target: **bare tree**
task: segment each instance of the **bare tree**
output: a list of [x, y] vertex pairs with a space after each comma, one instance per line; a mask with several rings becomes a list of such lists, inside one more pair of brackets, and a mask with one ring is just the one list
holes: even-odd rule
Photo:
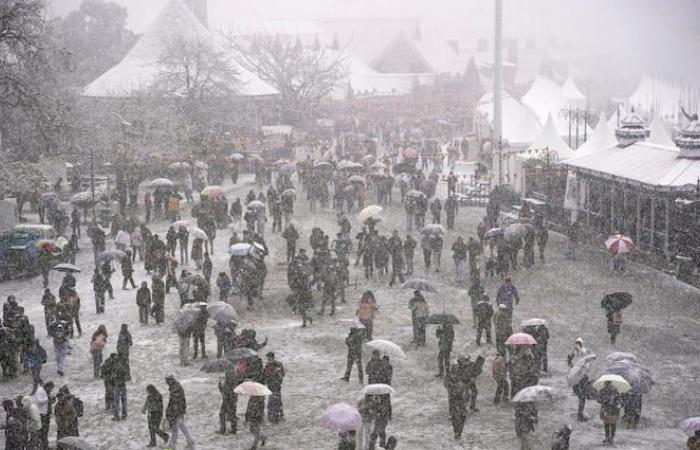
[[292, 123], [301, 121], [318, 106], [320, 100], [329, 95], [347, 75], [347, 52], [343, 49], [336, 50], [323, 48], [316, 42], [311, 49], [305, 48], [296, 41], [288, 40], [281, 36], [262, 32], [241, 37], [240, 35], [229, 34], [224, 37], [237, 56], [240, 64], [274, 87], [279, 91], [286, 119]]

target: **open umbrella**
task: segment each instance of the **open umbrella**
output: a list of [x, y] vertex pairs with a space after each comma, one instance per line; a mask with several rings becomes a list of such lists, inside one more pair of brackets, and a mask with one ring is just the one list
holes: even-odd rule
[[569, 371], [567, 378], [567, 383], [569, 386], [573, 386], [580, 382], [583, 377], [588, 373], [593, 363], [596, 359], [596, 355], [592, 354], [587, 354], [580, 358], [573, 366]]
[[97, 450], [97, 447], [80, 438], [76, 436], [67, 436], [62, 438], [57, 441], [61, 449], [68, 450]]
[[353, 406], [343, 403], [338, 403], [328, 407], [321, 417], [324, 427], [334, 432], [342, 433], [345, 432], [354, 431], [360, 428], [362, 424], [362, 419], [358, 410]]
[[[190, 274], [182, 279], [184, 282], [193, 285], [201, 287], [206, 287], [208, 286], [206, 281], [202, 275], [200, 274]], [[200, 303], [203, 304], [206, 306], [206, 303]]]
[[126, 257], [126, 253], [120, 250], [110, 250], [102, 252], [98, 256], [98, 260], [101, 261], [109, 260], [112, 261], [120, 261]]
[[211, 319], [217, 322], [223, 322], [234, 321], [238, 320], [237, 314], [234, 308], [230, 304], [220, 301], [216, 301], [218, 302], [209, 303], [206, 309], [208, 314]]
[[511, 401], [516, 403], [531, 402], [543, 402], [552, 401], [554, 398], [554, 391], [551, 387], [539, 385], [532, 385], [524, 388], [517, 392]]
[[421, 232], [425, 234], [444, 235], [444, 228], [439, 224], [429, 224], [425, 226], [424, 226]]
[[217, 185], [206, 186], [201, 192], [201, 195], [206, 197], [213, 198], [223, 196], [224, 192], [222, 187]]
[[42, 250], [45, 250], [52, 253], [60, 253], [61, 249], [57, 242], [53, 240], [42, 239], [35, 242], [35, 247]]
[[70, 200], [70, 203], [76, 205], [83, 205], [88, 204], [92, 202], [92, 195], [90, 192], [84, 191], [83, 192], [79, 192], [73, 195]]
[[635, 250], [635, 246], [633, 242], [629, 237], [620, 234], [616, 234], [611, 236], [605, 241], [605, 245], [608, 250], [614, 254], [622, 254], [634, 251]]
[[359, 175], [353, 175], [346, 179], [350, 182], [356, 183], [365, 184], [366, 182], [365, 178]]
[[291, 163], [289, 160], [285, 159], [279, 159], [272, 164], [275, 166], [283, 166]]
[[536, 345], [536, 341], [530, 334], [519, 332], [520, 333], [515, 333], [508, 337], [505, 344], [511, 346], [521, 346]]
[[234, 361], [252, 358], [258, 356], [258, 354], [256, 351], [246, 347], [238, 347], [240, 348], [235, 348], [229, 352], [227, 352], [225, 356], [230, 360]]
[[256, 161], [262, 161], [263, 159], [260, 155], [256, 154], [248, 154], [247, 157], [249, 160]]
[[601, 308], [614, 311], [624, 309], [632, 303], [632, 295], [627, 292], [615, 292], [610, 294], [605, 295], [601, 302]]
[[190, 235], [194, 238], [196, 238], [204, 240], [208, 240], [208, 238], [205, 232], [201, 229], [197, 227], [193, 227], [190, 232]]
[[254, 200], [245, 205], [247, 208], [256, 209], [260, 209], [265, 208], [265, 204], [262, 202], [258, 200]]
[[178, 220], [172, 223], [171, 225], [177, 228], [179, 227], [183, 227], [187, 228], [187, 227], [191, 226], [191, 222], [189, 220], [183, 219], [182, 220]]
[[625, 352], [612, 352], [606, 356], [606, 361], [621, 361], [626, 360], [634, 362], [639, 364], [640, 360], [634, 354]]
[[150, 182], [150, 186], [155, 188], [156, 187], [170, 187], [174, 186], [174, 184], [171, 180], [164, 178], [158, 178], [156, 179], [155, 179]]
[[72, 264], [67, 263], [63, 263], [57, 265], [53, 267], [53, 270], [61, 272], [74, 273], [82, 272], [80, 268]]
[[416, 190], [409, 190], [406, 195], [409, 197], [417, 198], [421, 198], [426, 196], [422, 191]]
[[607, 372], [613, 374], [619, 375], [625, 379], [632, 387], [637, 392], [644, 394], [650, 393], [651, 388], [655, 383], [648, 368], [645, 367], [639, 364], [628, 360], [613, 361], [607, 360]]
[[229, 250], [229, 253], [234, 256], [243, 256], [248, 255], [251, 251], [253, 247], [253, 246], [247, 243], [236, 243], [238, 244], [234, 244]]
[[604, 387], [605, 383], [609, 381], [616, 390], [620, 393], [625, 393], [629, 392], [632, 388], [630, 384], [622, 377], [620, 375], [612, 374], [605, 374], [598, 378], [593, 384], [593, 388], [599, 391]]
[[336, 325], [350, 326], [349, 327], [349, 328], [353, 328], [364, 329], [365, 327], [362, 323], [355, 319], [338, 319], [331, 324]]
[[426, 322], [427, 324], [446, 325], [457, 325], [461, 323], [453, 314], [445, 313], [439, 313], [437, 314], [432, 314]]
[[295, 195], [296, 194], [294, 189], [290, 188], [288, 189], [287, 189], [281, 193], [281, 196], [285, 196], [285, 197], [289, 196], [290, 197], [294, 197]]
[[352, 161], [342, 160], [344, 161], [340, 161], [337, 165], [337, 169], [340, 170], [350, 170], [362, 168], [364, 167], [362, 164], [358, 163], [350, 162]]
[[412, 174], [416, 173], [416, 169], [415, 164], [411, 163], [401, 163], [393, 166], [392, 170], [394, 174]]
[[530, 318], [532, 319], [528, 319], [521, 322], [521, 327], [527, 327], [532, 326], [536, 327], [537, 326], [546, 325], [547, 321], [545, 319], [537, 318]]
[[521, 238], [526, 234], [527, 230], [524, 224], [520, 223], [515, 223], [510, 225], [505, 229], [504, 234], [504, 239], [509, 242], [514, 241]]
[[387, 169], [388, 167], [387, 165], [382, 162], [378, 161], [376, 162], [374, 162], [370, 167], [374, 169]]
[[237, 386], [234, 390], [234, 392], [240, 395], [253, 396], [269, 396], [273, 393], [264, 385], [256, 382], [250, 381], [246, 381]]
[[700, 431], [700, 417], [691, 417], [685, 419], [679, 423], [679, 428], [680, 428], [687, 433], [693, 435], [696, 431]]
[[485, 233], [483, 237], [486, 238], [490, 238], [504, 234], [504, 230], [500, 227], [496, 227], [489, 230]]
[[204, 363], [200, 370], [207, 373], [224, 372], [235, 369], [235, 363], [229, 359], [221, 358], [216, 359], [210, 360]]
[[243, 155], [239, 153], [234, 153], [229, 156], [230, 159], [237, 161], [243, 160], [245, 158], [244, 155]]
[[314, 170], [332, 170], [333, 168], [332, 164], [331, 164], [327, 162], [323, 161], [321, 162], [317, 162], [313, 165]]
[[288, 163], [278, 168], [279, 172], [285, 175], [289, 175], [293, 174], [296, 170], [296, 164], [292, 163]]
[[431, 292], [437, 292], [436, 288], [427, 280], [418, 278], [407, 280], [407, 281], [403, 283], [402, 288], [405, 289], [411, 289], [424, 291]]
[[370, 218], [374, 218], [372, 219], [378, 218], [379, 214], [383, 211], [383, 207], [376, 205], [371, 205], [366, 207], [359, 213], [357, 217], [360, 222], [364, 222]]
[[184, 161], [180, 161], [182, 162], [176, 162], [169, 165], [169, 168], [177, 170], [178, 169], [190, 169], [191, 167], [189, 163]]
[[399, 345], [387, 340], [376, 339], [366, 343], [367, 346], [384, 354], [392, 358], [405, 359], [406, 355]]
[[418, 156], [418, 151], [411, 147], [408, 147], [403, 150], [402, 154], [404, 158], [409, 159], [416, 159]]
[[201, 313], [201, 305], [206, 305], [206, 303], [190, 303], [184, 305], [177, 313], [175, 318], [174, 325], [178, 332], [184, 332], [188, 330], [192, 325], [199, 317]]
[[351, 185], [347, 185], [343, 190], [343, 192], [348, 193], [346, 194], [351, 194], [355, 192], [355, 187]]
[[389, 385], [380, 383], [374, 384], [368, 384], [361, 390], [361, 394], [366, 395], [385, 395], [389, 394], [392, 395], [396, 394], [395, 390]]

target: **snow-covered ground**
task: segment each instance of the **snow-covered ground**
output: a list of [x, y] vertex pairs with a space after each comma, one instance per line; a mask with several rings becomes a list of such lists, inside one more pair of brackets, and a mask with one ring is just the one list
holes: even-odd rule
[[[546, 263], [516, 272], [514, 278], [522, 299], [514, 314], [514, 324], [534, 316], [548, 319], [551, 336], [549, 344], [550, 376], [540, 380], [564, 394], [562, 399], [539, 408], [538, 448], [549, 448], [549, 434], [567, 423], [572, 425], [571, 449], [602, 448], [603, 431], [596, 402], [588, 402], [586, 412], [593, 419], [583, 424], [575, 422], [577, 400], [566, 385], [566, 356], [577, 336], [583, 337], [588, 348], [600, 357], [594, 375], [599, 374], [606, 354], [612, 351], [632, 351], [651, 368], [658, 384], [645, 397], [640, 430], [618, 430], [616, 449], [683, 449], [685, 436], [675, 428], [678, 420], [700, 413], [700, 292], [649, 268], [633, 266], [623, 278], [609, 274], [607, 263], [597, 252], [582, 252], [576, 263], [563, 259], [563, 237], [551, 234]], [[85, 403], [86, 414], [80, 421], [81, 436], [104, 449], [142, 449], [149, 442], [145, 417], [140, 414], [147, 384], [154, 383], [168, 400], [164, 376], [172, 374], [183, 383], [188, 402], [187, 422], [199, 449], [249, 449], [253, 438], [245, 428], [235, 436], [217, 436], [220, 395], [216, 387], [218, 375], [199, 372], [200, 361], [191, 367], [178, 366], [177, 337], [171, 326], [180, 302], [175, 292], [167, 298], [166, 326], [139, 326], [134, 290], [121, 291], [119, 272], [113, 277], [116, 299], [107, 302], [105, 315], [95, 316], [90, 275], [93, 269], [90, 242], [84, 235], [77, 263], [84, 271], [77, 276], [82, 305], [83, 336], [74, 342], [64, 379], [56, 377], [53, 347], [44, 330], [40, 278], [17, 280], [0, 284], [3, 299], [12, 293], [20, 299], [50, 356], [42, 377], [70, 387]], [[366, 283], [359, 269], [351, 269], [352, 287], [347, 291], [349, 303], [338, 308], [337, 317], [352, 318], [357, 301], [364, 288], [374, 289], [380, 308], [374, 335], [400, 344], [409, 356], [405, 362], [394, 361], [394, 385], [398, 394], [393, 400], [393, 417], [387, 432], [398, 437], [400, 449], [517, 449], [510, 406], [493, 406], [494, 383], [490, 375], [494, 346], [476, 347], [467, 291], [455, 287], [449, 248], [457, 234], [473, 235], [484, 210], [470, 207], [459, 211], [457, 232], [447, 234], [443, 255], [443, 271], [428, 276], [439, 285], [439, 294], [426, 294], [431, 311], [445, 310], [456, 314], [464, 323], [457, 327], [453, 358], [460, 354], [485, 355], [487, 362], [478, 382], [480, 412], [469, 415], [461, 443], [455, 443], [447, 414], [447, 396], [441, 380], [435, 378], [437, 346], [433, 327], [428, 330], [428, 346], [418, 349], [412, 346], [410, 315], [407, 304], [412, 292], [388, 287], [389, 277]], [[345, 370], [347, 329], [331, 324], [329, 317], [315, 318], [312, 327], [301, 329], [299, 317], [292, 315], [283, 299], [288, 294], [282, 237], [266, 233], [272, 256], [268, 257], [268, 278], [263, 305], [249, 313], [238, 298], [234, 299], [243, 327], [255, 328], [286, 368], [283, 392], [286, 421], [277, 426], [264, 425], [269, 449], [329, 449], [337, 447], [337, 436], [322, 427], [319, 417], [327, 406], [338, 401], [355, 402], [361, 388], [354, 372], [349, 384], [339, 380]], [[110, 334], [106, 352], [114, 351], [120, 323], [128, 323], [135, 342], [130, 355], [133, 380], [128, 386], [129, 420], [115, 424], [103, 409], [103, 383], [92, 378], [89, 338], [99, 323], [105, 323]], [[616, 347], [609, 346], [604, 315], [598, 304], [605, 293], [624, 289], [634, 294], [634, 303], [625, 312], [625, 321]], [[296, 222], [301, 228], [300, 246], [308, 248], [308, 237], [312, 226], [320, 226], [329, 233], [337, 232], [334, 211], [311, 213], [303, 200], [296, 207]], [[379, 231], [389, 234], [396, 227], [403, 237], [404, 211], [397, 202], [385, 210]], [[214, 275], [227, 267], [228, 231], [220, 229], [214, 261]], [[0, 384], [0, 399], [29, 390], [30, 377], [24, 375], [17, 381]], [[243, 195], [255, 185], [247, 175], [237, 186], [225, 185], [230, 197]], [[215, 356], [215, 336], [210, 329], [207, 344], [210, 357]], [[137, 283], [149, 279], [140, 263], [134, 277]], [[492, 280], [486, 282], [487, 293], [493, 298], [498, 283]], [[423, 274], [422, 257], [416, 252], [416, 274]], [[52, 273], [52, 290], [57, 291], [61, 275]], [[168, 224], [160, 223], [151, 228], [163, 236]], [[245, 400], [239, 402], [239, 418], [245, 409]], [[353, 221], [353, 236], [359, 225]], [[50, 435], [55, 439], [55, 424]]]

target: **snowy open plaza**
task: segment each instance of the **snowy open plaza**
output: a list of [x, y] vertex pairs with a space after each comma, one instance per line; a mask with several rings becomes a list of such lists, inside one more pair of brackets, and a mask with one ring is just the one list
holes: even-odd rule
[[[699, 4], [675, 0], [667, 24], [657, 24], [660, 5], [619, 2], [486, 1], [386, 2], [311, 1], [292, 6], [279, 1], [167, 0], [15, 0], [0, 3], [0, 295], [4, 307], [0, 327], [1, 450], [261, 449], [306, 450], [481, 449], [485, 450], [700, 449], [700, 65]], [[663, 41], [643, 34], [665, 33]]]

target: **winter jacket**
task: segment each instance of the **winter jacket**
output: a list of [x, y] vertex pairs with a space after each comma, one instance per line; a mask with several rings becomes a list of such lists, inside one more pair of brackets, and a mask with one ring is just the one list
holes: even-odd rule
[[131, 234], [131, 246], [134, 247], [139, 247], [143, 246], [143, 237], [141, 232], [139, 228], [137, 226]]
[[367, 302], [361, 302], [359, 306], [356, 311], [356, 314], [359, 320], [374, 320], [375, 316], [378, 309], [375, 302], [371, 301]]
[[132, 275], [134, 271], [133, 268], [133, 264], [131, 258], [127, 255], [126, 257], [121, 260], [121, 271], [123, 276], [127, 277]]
[[149, 391], [143, 411], [151, 414], [156, 413], [163, 413], [163, 399], [161, 394], [156, 390], [152, 391]]
[[265, 397], [261, 396], [254, 396], [249, 398], [245, 414], [245, 418], [246, 422], [251, 423], [260, 423], [264, 420]]
[[93, 351], [102, 350], [104, 347], [106, 343], [106, 336], [102, 333], [101, 333], [94, 337], [93, 338], [90, 344], [90, 350]]
[[277, 392], [281, 391], [284, 375], [285, 377], [285, 371], [282, 363], [277, 361], [273, 361], [266, 364], [263, 370], [263, 378], [264, 382], [272, 392]]
[[358, 356], [361, 355], [361, 348], [364, 338], [364, 329], [355, 328], [350, 331], [348, 336], [345, 341], [348, 347], [348, 351], [350, 355]]
[[186, 400], [184, 391], [179, 382], [173, 381], [169, 386], [170, 395], [166, 411], [166, 417], [170, 424], [174, 425], [178, 418], [183, 417], [186, 413]]
[[132, 345], [132, 338], [129, 332], [120, 332], [117, 343], [117, 354], [128, 354], [129, 350]]
[[497, 355], [494, 360], [492, 364], [492, 375], [495, 381], [502, 381], [506, 380], [508, 371], [507, 364], [505, 358]]
[[454, 340], [454, 327], [447, 325], [449, 326], [443, 326], [436, 331], [436, 335], [439, 339], [438, 345], [440, 352], [451, 352]]
[[55, 406], [54, 411], [55, 420], [59, 431], [59, 435], [66, 436], [78, 436], [78, 412], [75, 406], [75, 399], [72, 395], [68, 394], [60, 397]]
[[22, 408], [25, 416], [27, 420], [26, 425], [27, 431], [31, 433], [39, 431], [42, 428], [40, 414], [39, 410], [36, 404], [32, 401], [31, 397], [25, 396], [22, 399]]
[[149, 306], [151, 302], [151, 290], [147, 287], [141, 287], [137, 290], [136, 299], [136, 304], [142, 307]]

